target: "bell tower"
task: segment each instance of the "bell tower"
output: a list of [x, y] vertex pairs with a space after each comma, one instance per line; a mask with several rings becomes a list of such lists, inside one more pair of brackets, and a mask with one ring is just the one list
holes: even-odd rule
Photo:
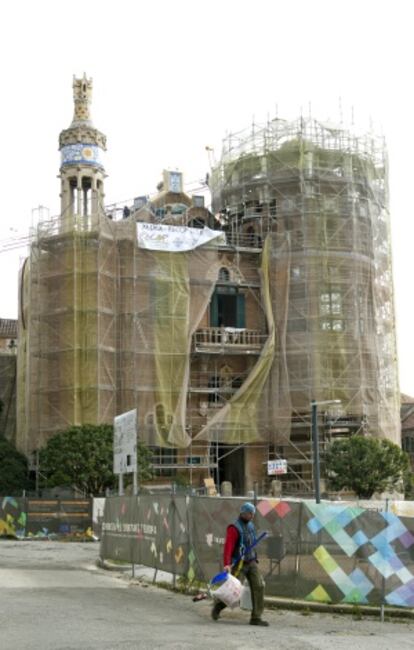
[[78, 80], [74, 75], [73, 82], [74, 114], [71, 125], [60, 133], [59, 140], [59, 148], [61, 155], [60, 177], [61, 181], [61, 218], [70, 224], [74, 217], [82, 217], [82, 221], [88, 223], [93, 215], [97, 215], [103, 208], [105, 171], [103, 164], [103, 155], [106, 150], [106, 136], [94, 127], [90, 115], [90, 108], [92, 93], [92, 79], [88, 79], [85, 74]]

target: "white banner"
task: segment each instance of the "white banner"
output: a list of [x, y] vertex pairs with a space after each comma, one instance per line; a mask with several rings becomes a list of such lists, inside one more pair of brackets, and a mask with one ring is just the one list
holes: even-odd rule
[[190, 228], [182, 226], [176, 226], [145, 223], [140, 223], [137, 223], [137, 234], [138, 246], [145, 249], [174, 252], [182, 252], [192, 250], [213, 241], [215, 245], [224, 244], [226, 243], [225, 233], [207, 228]]
[[124, 413], [114, 418], [114, 439], [113, 444], [114, 462], [114, 466], [113, 470], [114, 474], [132, 473], [136, 471], [137, 459], [137, 410], [135, 409]]

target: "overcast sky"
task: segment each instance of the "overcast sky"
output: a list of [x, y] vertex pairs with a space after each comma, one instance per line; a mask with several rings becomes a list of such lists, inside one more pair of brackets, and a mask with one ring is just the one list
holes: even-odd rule
[[[209, 0], [159, 0], [137, 1], [73, 0], [69, 3], [22, 0], [2, 5], [0, 40], [2, 154], [0, 159], [2, 195], [0, 241], [24, 234], [29, 229], [32, 208], [45, 204], [55, 215], [59, 208], [59, 172], [58, 133], [72, 122], [72, 76], [87, 73], [94, 82], [92, 113], [94, 124], [108, 136], [106, 199], [110, 203], [153, 192], [164, 167], [181, 168], [187, 182], [203, 179], [209, 167], [205, 145], [213, 146], [218, 157], [221, 139], [229, 131], [237, 130], [276, 113], [289, 119], [308, 111], [311, 103], [313, 116], [337, 122], [342, 114], [344, 120], [350, 119], [352, 105], [356, 122], [363, 125], [372, 120], [376, 130], [385, 134], [389, 151], [394, 274], [401, 391], [414, 394], [414, 314], [412, 295], [414, 259], [413, 190], [413, 74], [414, 50], [413, 23], [409, 1], [265, 0]], [[17, 317], [17, 270], [25, 249], [0, 255], [1, 289], [0, 317]]]

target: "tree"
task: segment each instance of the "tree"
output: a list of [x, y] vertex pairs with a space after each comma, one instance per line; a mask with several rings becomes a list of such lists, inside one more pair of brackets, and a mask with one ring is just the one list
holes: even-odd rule
[[27, 460], [25, 456], [17, 451], [15, 448], [7, 439], [0, 435], [0, 495], [5, 496], [17, 496], [21, 495], [23, 490], [31, 489], [32, 485], [28, 478], [28, 469]]
[[[31, 488], [32, 486], [28, 476], [28, 466], [26, 457], [15, 449], [14, 445], [4, 437], [4, 432], [0, 430], [0, 495], [5, 496], [17, 496], [21, 495], [23, 491]], [[4, 405], [0, 398], [0, 416], [2, 412]]]
[[355, 435], [346, 439], [334, 441], [329, 448], [326, 454], [325, 459], [327, 474], [331, 487], [336, 490], [347, 488], [355, 492], [359, 498], [370, 498], [374, 492], [381, 492], [393, 488], [404, 479], [409, 471], [409, 457], [399, 446], [386, 439], [379, 439], [366, 436]]
[[[46, 480], [43, 484], [44, 487], [50, 487], [70, 485], [89, 495], [99, 495], [105, 493], [106, 488], [113, 488], [117, 483], [117, 478], [113, 473], [113, 426], [105, 424], [98, 425], [87, 424], [79, 426], [72, 426], [68, 429], [57, 434], [49, 440], [46, 446], [40, 453], [40, 467], [42, 475], [46, 475]], [[150, 451], [141, 442], [138, 446], [138, 473], [140, 481], [151, 477], [150, 465]]]

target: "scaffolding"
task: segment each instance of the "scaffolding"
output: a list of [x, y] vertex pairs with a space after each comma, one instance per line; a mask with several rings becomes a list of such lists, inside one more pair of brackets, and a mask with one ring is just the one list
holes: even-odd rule
[[22, 267], [20, 284], [18, 418], [17, 444], [26, 454], [44, 445], [50, 436], [73, 425], [110, 422], [116, 414], [116, 304], [117, 262], [113, 224], [95, 214], [86, 219], [62, 217], [40, 221], [32, 233], [29, 256]]
[[324, 124], [310, 117], [290, 122], [278, 119], [229, 136], [224, 140], [222, 157], [212, 174], [211, 183], [213, 207], [232, 235], [240, 231], [259, 246], [269, 232], [288, 233], [291, 261], [285, 348], [289, 387], [292, 404], [292, 425], [301, 428], [303, 421], [309, 427], [309, 405], [311, 400], [341, 400], [341, 405], [330, 413], [349, 424], [341, 429], [349, 435], [354, 429], [400, 443], [399, 402], [394, 315], [387, 176], [387, 159], [384, 141], [371, 134], [358, 136], [343, 128]]
[[[328, 444], [333, 436], [362, 432], [399, 441], [399, 396], [397, 376], [387, 183], [387, 161], [383, 142], [371, 136], [359, 137], [309, 118], [290, 122], [278, 120], [226, 138], [222, 158], [211, 174], [213, 212], [191, 206], [191, 199], [180, 194], [179, 211], [163, 213], [162, 196], [137, 209], [76, 208], [71, 214], [40, 221], [31, 233], [30, 254], [21, 271], [17, 447], [28, 453], [43, 445], [52, 434], [73, 424], [112, 422], [114, 415], [138, 407], [139, 438], [153, 448], [156, 470], [188, 471], [195, 481], [217, 469], [221, 458], [244, 447], [253, 451], [244, 471], [252, 477], [263, 476], [263, 464], [272, 457], [287, 458], [290, 472], [286, 480], [300, 491], [312, 488], [309, 411], [311, 400], [341, 400], [341, 404], [321, 415], [321, 445]], [[184, 252], [160, 252], [139, 247], [136, 224], [142, 220], [179, 228], [204, 225], [224, 231], [226, 239]]]
[[13, 438], [16, 425], [16, 362], [17, 358], [15, 352], [0, 349], [0, 398], [2, 405], [2, 409], [0, 415], [0, 432], [9, 440]]

